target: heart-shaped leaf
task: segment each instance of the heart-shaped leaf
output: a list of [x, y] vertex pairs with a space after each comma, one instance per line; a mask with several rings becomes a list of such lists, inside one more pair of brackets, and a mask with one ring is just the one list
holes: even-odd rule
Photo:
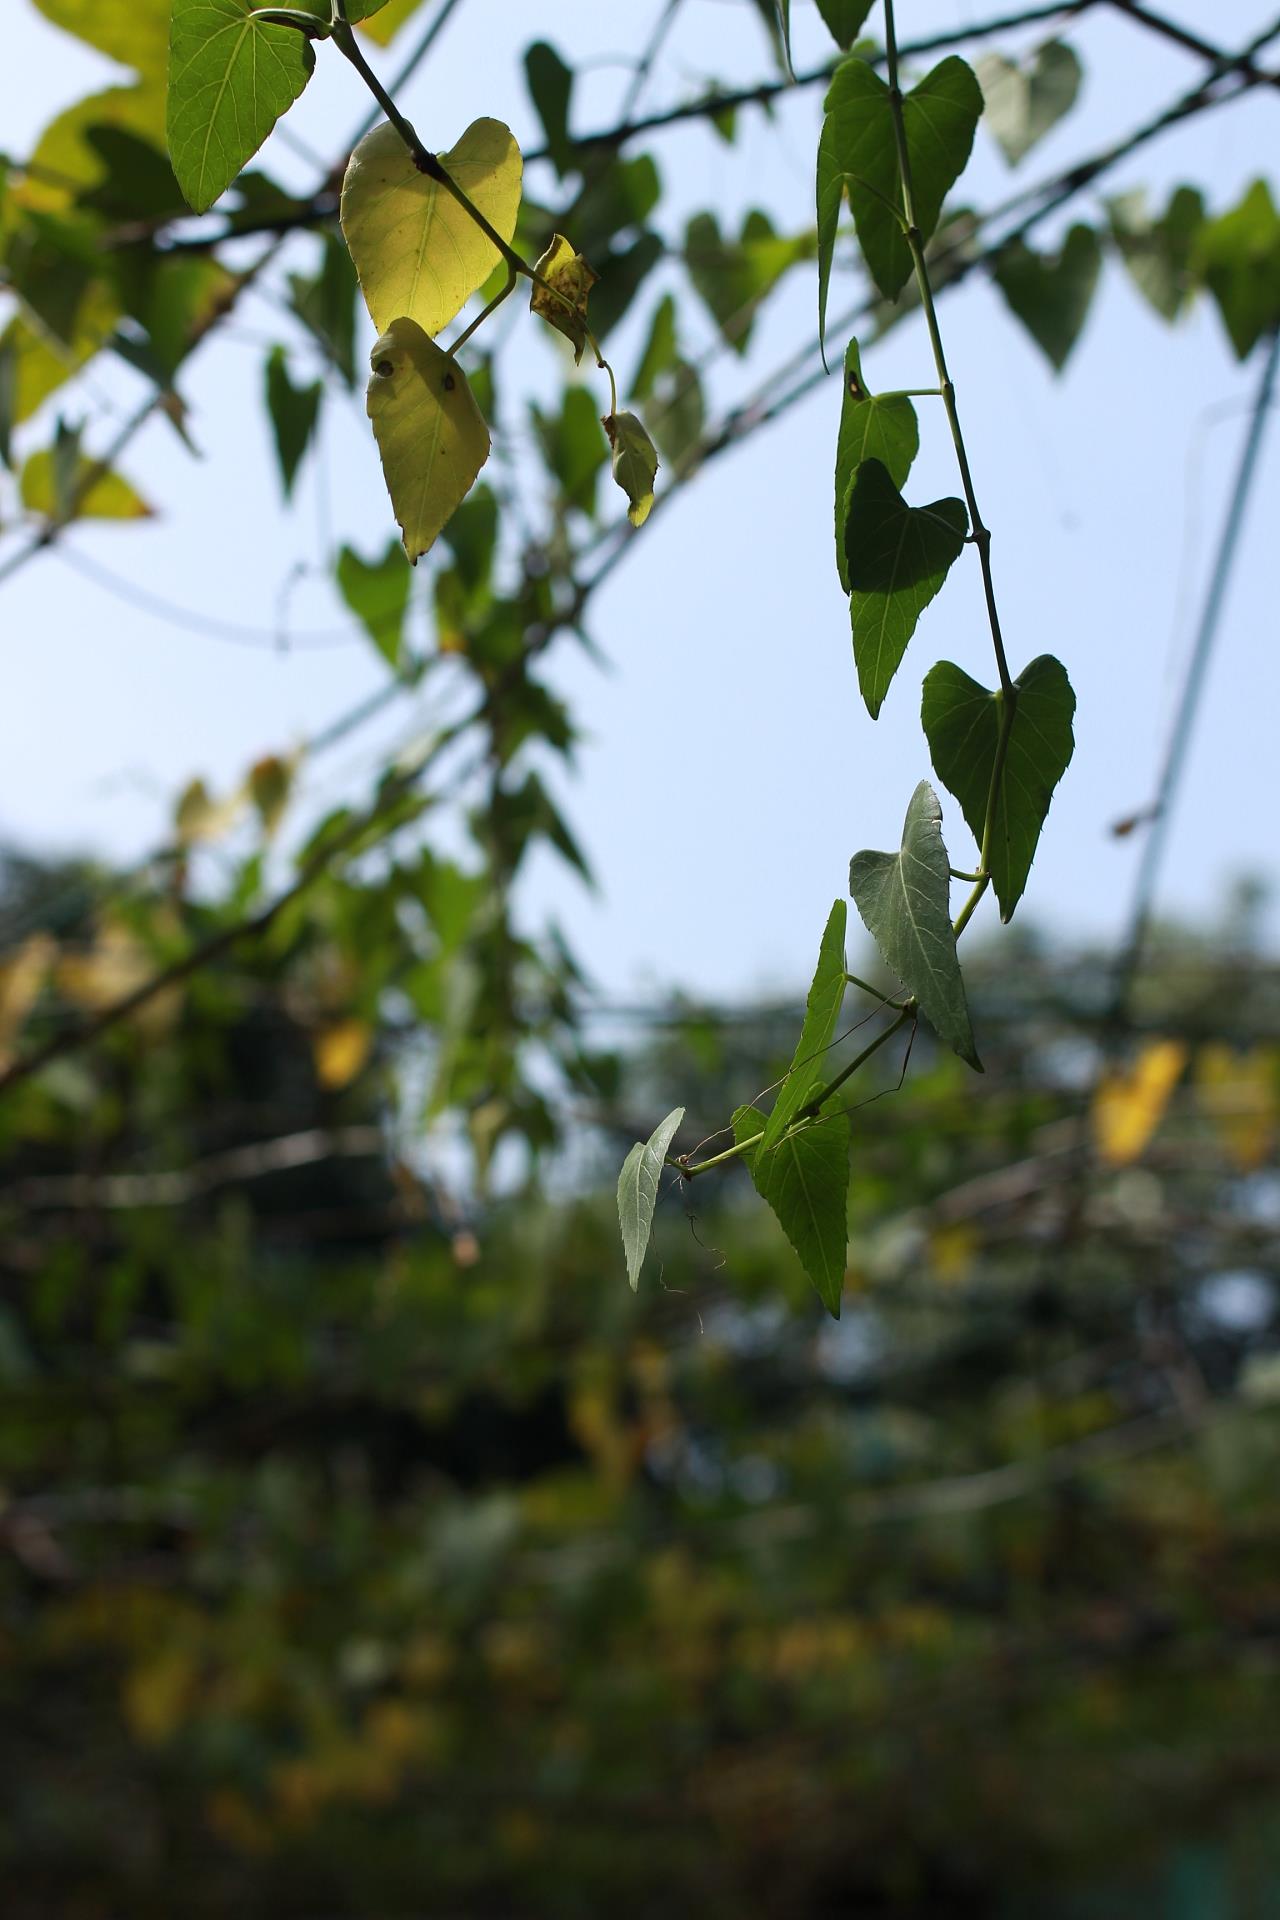
[[902, 394], [879, 396], [869, 393], [862, 376], [858, 341], [852, 338], [846, 350], [844, 364], [844, 386], [835, 465], [835, 524], [837, 565], [843, 590], [849, 592], [845, 537], [850, 491], [857, 468], [865, 461], [875, 459], [883, 465], [895, 487], [902, 489], [918, 450], [919, 434], [915, 411], [909, 398]]
[[[341, 224], [374, 325], [384, 333], [396, 318], [410, 318], [429, 336], [438, 333], [488, 277], [500, 258], [497, 249], [445, 187], [420, 172], [397, 130], [384, 121], [356, 146], [348, 163], [341, 196]], [[444, 169], [506, 242], [513, 236], [520, 202], [522, 163], [516, 140], [504, 123], [486, 118], [471, 123], [454, 147], [438, 156]]]
[[[1004, 922], [1009, 920], [1023, 892], [1053, 792], [1071, 760], [1074, 747], [1072, 723], [1076, 701], [1064, 667], [1047, 654], [1034, 659], [1016, 680], [1017, 697], [988, 851], [988, 865]], [[997, 748], [1003, 701], [1003, 693], [989, 691], [951, 662], [935, 664], [923, 682], [922, 719], [936, 773], [959, 802], [974, 839], [981, 844]]]
[[767, 215], [756, 208], [745, 216], [737, 242], [722, 235], [715, 214], [703, 211], [692, 218], [686, 227], [684, 254], [692, 284], [711, 311], [726, 342], [742, 355], [747, 349], [753, 322], [766, 296], [791, 266], [813, 254], [811, 235], [779, 236]]
[[619, 1219], [629, 1279], [633, 1291], [637, 1289], [639, 1276], [648, 1246], [661, 1176], [668, 1148], [684, 1117], [684, 1108], [680, 1107], [668, 1114], [645, 1143], [637, 1142], [628, 1153], [620, 1173], [617, 1192]]
[[1101, 268], [1101, 249], [1096, 235], [1090, 227], [1078, 224], [1073, 226], [1057, 254], [1037, 254], [1020, 241], [1000, 253], [994, 276], [1010, 308], [1021, 321], [1058, 371], [1063, 367], [1084, 324]]
[[935, 791], [923, 780], [916, 788], [908, 808], [899, 852], [861, 851], [853, 857], [850, 867], [850, 892], [883, 957], [915, 999], [941, 1039], [978, 1071], [982, 1070], [975, 1047], [950, 914], [950, 863], [941, 832], [941, 809]]
[[265, 388], [268, 414], [272, 425], [285, 499], [290, 497], [298, 468], [316, 431], [324, 389], [321, 381], [298, 387], [290, 380], [285, 350], [278, 345], [271, 350], [266, 365]]
[[1112, 238], [1136, 287], [1164, 319], [1173, 321], [1196, 292], [1192, 266], [1196, 242], [1205, 218], [1203, 197], [1198, 190], [1182, 185], [1173, 192], [1164, 214], [1156, 221], [1146, 214], [1144, 190], [1138, 189], [1108, 201]]
[[1280, 217], [1266, 181], [1259, 179], [1252, 184], [1237, 207], [1203, 227], [1198, 237], [1195, 252], [1195, 266], [1214, 297], [1237, 357], [1244, 360], [1262, 334], [1280, 324]]
[[[827, 295], [841, 200], [847, 192], [865, 262], [873, 281], [888, 300], [895, 300], [912, 272], [912, 258], [898, 210], [902, 202], [890, 93], [884, 81], [863, 61], [852, 57], [837, 68], [825, 101], [825, 117], [817, 156], [817, 208], [820, 338], [824, 338]], [[982, 92], [970, 67], [952, 55], [935, 67], [904, 100], [903, 111], [917, 228], [926, 242], [935, 230], [945, 197], [967, 162], [982, 104]]]
[[1053, 39], [1041, 45], [1030, 62], [1021, 66], [996, 53], [980, 58], [976, 69], [984, 97], [986, 123], [1010, 165], [1015, 167], [1073, 106], [1082, 80], [1082, 68], [1074, 51], [1064, 43]]
[[278, 118], [304, 90], [314, 68], [314, 53], [308, 36], [294, 28], [250, 19], [252, 0], [172, 0], [166, 126], [171, 165], [189, 205], [199, 213], [211, 206], [267, 138]]
[[340, 550], [335, 569], [337, 585], [345, 603], [357, 618], [393, 670], [399, 663], [412, 577], [406, 567], [403, 547], [392, 538], [380, 559], [368, 561], [346, 544]]
[[769, 1150], [776, 1146], [794, 1117], [812, 1096], [824, 1077], [824, 1053], [830, 1045], [846, 988], [846, 941], [847, 910], [844, 900], [834, 903], [823, 933], [817, 965], [808, 996], [802, 1030], [786, 1079], [780, 1089], [764, 1131], [763, 1148]]
[[[849, 1178], [849, 1122], [843, 1111], [837, 1109], [798, 1130], [769, 1151], [762, 1144], [742, 1155], [759, 1194], [771, 1208], [830, 1315], [839, 1318], [847, 1249], [847, 1197]], [[746, 1105], [734, 1113], [732, 1123], [737, 1144], [762, 1134], [765, 1122], [757, 1109]]]
[[872, 718], [876, 717], [922, 611], [936, 595], [963, 546], [969, 521], [963, 501], [948, 497], [921, 508], [909, 508], [880, 460], [865, 460], [855, 471], [848, 498], [845, 528], [845, 551], [855, 658], [861, 690]]
[[817, 0], [818, 11], [837, 45], [846, 51], [851, 47], [858, 33], [871, 10], [874, 0]]
[[374, 345], [370, 358], [372, 370], [367, 391], [367, 410], [378, 443], [385, 479], [410, 563], [414, 563], [430, 546], [473, 484], [490, 451], [489, 433], [466, 378], [456, 361], [433, 343], [413, 320], [398, 317]]

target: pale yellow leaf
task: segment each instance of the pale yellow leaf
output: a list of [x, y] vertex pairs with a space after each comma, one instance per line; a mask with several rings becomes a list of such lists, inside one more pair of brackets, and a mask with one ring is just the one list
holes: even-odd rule
[[1280, 1108], [1280, 1065], [1274, 1050], [1256, 1047], [1241, 1053], [1220, 1043], [1203, 1047], [1198, 1056], [1195, 1073], [1198, 1100], [1235, 1165], [1243, 1171], [1252, 1171], [1264, 1163], [1273, 1145]]
[[411, 564], [426, 552], [467, 493], [489, 454], [489, 434], [463, 370], [410, 319], [397, 318], [373, 346], [366, 406], [379, 447], [385, 479]]
[[389, 0], [387, 4], [369, 17], [358, 22], [359, 30], [380, 46], [386, 46], [410, 17], [420, 8], [424, 0]]
[[1094, 1137], [1102, 1159], [1114, 1167], [1129, 1164], [1140, 1156], [1156, 1132], [1186, 1063], [1188, 1050], [1182, 1040], [1160, 1039], [1146, 1043], [1127, 1072], [1105, 1074], [1094, 1098], [1092, 1117]]
[[[429, 335], [437, 334], [485, 281], [500, 257], [497, 249], [448, 190], [420, 172], [397, 130], [384, 121], [357, 145], [348, 164], [341, 194], [341, 224], [371, 317], [381, 333], [402, 317], [411, 319]], [[521, 195], [522, 159], [513, 135], [503, 123], [483, 117], [470, 125], [452, 149], [437, 156], [442, 166], [506, 243], [514, 233]]]
[[[96, 463], [83, 455], [78, 463], [72, 485], [74, 508], [71, 516], [126, 520], [151, 517], [153, 510], [126, 479], [114, 471], [95, 472]], [[42, 514], [52, 519], [58, 514], [52, 450], [46, 448], [33, 453], [24, 464], [20, 478], [20, 492], [23, 504], [30, 512]]]
[[317, 1080], [324, 1089], [335, 1092], [350, 1083], [368, 1059], [373, 1039], [373, 1027], [368, 1021], [352, 1017], [337, 1021], [319, 1029], [313, 1034], [312, 1047]]

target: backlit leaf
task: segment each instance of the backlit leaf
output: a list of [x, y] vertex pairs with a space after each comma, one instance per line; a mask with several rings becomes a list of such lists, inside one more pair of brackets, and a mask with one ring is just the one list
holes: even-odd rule
[[950, 863], [941, 832], [941, 808], [932, 787], [922, 780], [909, 803], [899, 852], [861, 851], [853, 857], [850, 867], [850, 892], [885, 961], [917, 1001], [942, 1041], [980, 1072], [950, 913]]
[[562, 234], [557, 233], [536, 264], [536, 271], [546, 286], [534, 283], [529, 308], [569, 339], [574, 348], [575, 365], [581, 361], [587, 338], [587, 303], [589, 294], [598, 277], [588, 263]]
[[[439, 332], [484, 282], [500, 258], [497, 249], [444, 187], [421, 173], [396, 129], [384, 121], [357, 145], [347, 166], [341, 197], [341, 226], [357, 270], [364, 299], [377, 328], [384, 333], [397, 319], [408, 318], [430, 336]], [[441, 165], [506, 242], [514, 233], [521, 195], [522, 161], [514, 137], [502, 122], [486, 118], [472, 122], [452, 149], [439, 155]]]
[[1070, 110], [1078, 94], [1083, 72], [1075, 52], [1063, 42], [1052, 40], [1040, 46], [1031, 60], [1021, 66], [996, 53], [979, 59], [976, 70], [985, 100], [985, 122], [1010, 165], [1015, 167], [1041, 138]]
[[320, 381], [298, 388], [289, 377], [286, 354], [282, 347], [274, 346], [268, 358], [265, 373], [265, 392], [268, 415], [271, 422], [285, 499], [290, 497], [298, 468], [316, 430], [324, 389]]
[[1204, 221], [1204, 202], [1199, 190], [1180, 185], [1172, 194], [1164, 214], [1154, 221], [1146, 214], [1144, 190], [1138, 189], [1108, 201], [1112, 237], [1135, 286], [1165, 320], [1174, 320], [1196, 291], [1192, 265], [1196, 241]]
[[789, 237], [777, 234], [767, 214], [754, 209], [745, 216], [737, 242], [722, 235], [714, 213], [700, 212], [686, 225], [684, 257], [693, 285], [712, 313], [727, 344], [741, 354], [746, 352], [753, 322], [763, 300], [792, 265], [813, 255], [812, 235]]
[[872, 718], [876, 717], [922, 611], [936, 595], [963, 546], [969, 522], [963, 501], [947, 497], [919, 509], [908, 507], [880, 460], [870, 459], [856, 469], [848, 497], [845, 526], [845, 551], [855, 658], [861, 690]]
[[805, 1106], [823, 1080], [826, 1069], [824, 1055], [832, 1039], [846, 987], [846, 947], [847, 908], [843, 899], [834, 902], [824, 930], [816, 970], [809, 990], [801, 1035], [785, 1080], [778, 1093], [765, 1129], [763, 1148], [774, 1148], [795, 1115]]
[[[68, 518], [101, 518], [126, 521], [151, 517], [153, 510], [126, 479], [114, 471], [96, 472], [97, 462], [82, 454], [75, 465], [68, 488], [70, 510]], [[22, 503], [29, 511], [59, 519], [58, 488], [55, 473], [55, 453], [51, 447], [34, 452], [23, 465], [20, 481]]]
[[1125, 1166], [1139, 1158], [1156, 1132], [1186, 1064], [1188, 1049], [1183, 1040], [1158, 1039], [1145, 1043], [1129, 1070], [1105, 1074], [1095, 1094], [1091, 1115], [1094, 1138], [1101, 1158], [1111, 1166]]
[[336, 565], [336, 583], [345, 602], [358, 619], [392, 669], [399, 665], [412, 578], [401, 543], [392, 538], [380, 560], [366, 561], [349, 546], [342, 546]]
[[[912, 273], [912, 258], [897, 211], [902, 201], [889, 89], [876, 72], [862, 60], [853, 57], [838, 66], [825, 100], [825, 116], [817, 156], [817, 205], [820, 338], [824, 338], [829, 280], [841, 204], [847, 192], [867, 270], [886, 299], [895, 300]], [[903, 112], [917, 226], [926, 242], [937, 225], [944, 199], [967, 162], [982, 104], [981, 91], [970, 67], [952, 55], [935, 67], [904, 99]]]
[[1195, 265], [1213, 296], [1238, 359], [1244, 359], [1264, 333], [1280, 325], [1280, 217], [1266, 181], [1256, 180], [1235, 209], [1203, 226], [1195, 246]]
[[842, 588], [849, 591], [845, 536], [850, 491], [857, 468], [866, 460], [879, 460], [896, 488], [903, 488], [919, 446], [918, 422], [911, 400], [904, 395], [871, 395], [863, 380], [857, 339], [851, 339], [845, 352], [843, 393], [835, 467], [835, 527], [837, 562]]
[[312, 1052], [317, 1081], [325, 1091], [338, 1091], [353, 1081], [369, 1058], [374, 1038], [374, 1028], [369, 1021], [355, 1017], [348, 1017], [318, 1028], [312, 1036]]
[[198, 212], [209, 208], [262, 145], [280, 116], [304, 90], [315, 65], [310, 39], [297, 29], [250, 19], [251, 0], [172, 0], [166, 130], [171, 164], [190, 206]]
[[168, 59], [170, 0], [34, 0], [40, 12], [55, 24], [120, 64], [153, 79], [163, 79]]
[[679, 1107], [668, 1114], [654, 1131], [647, 1142], [635, 1144], [627, 1155], [620, 1173], [617, 1192], [618, 1212], [629, 1280], [633, 1291], [637, 1289], [639, 1277], [649, 1242], [660, 1182], [667, 1152], [684, 1116], [684, 1107]]
[[[844, 1111], [836, 1110], [814, 1120], [767, 1151], [762, 1144], [743, 1154], [754, 1186], [774, 1213], [829, 1314], [838, 1319], [846, 1269], [850, 1126]], [[735, 1112], [732, 1121], [736, 1144], [761, 1135], [765, 1122], [758, 1110], [746, 1105]]]
[[659, 463], [657, 453], [642, 423], [634, 413], [624, 412], [603, 417], [603, 424], [613, 451], [612, 470], [614, 480], [629, 498], [628, 517], [634, 527], [642, 525], [652, 508], [654, 497], [654, 481]]
[[380, 46], [388, 46], [403, 26], [421, 7], [423, 0], [363, 0], [359, 12], [348, 0], [348, 17], [353, 23], [358, 21], [364, 34]]
[[1101, 248], [1093, 229], [1078, 223], [1071, 228], [1059, 252], [1038, 254], [1020, 240], [1000, 252], [993, 275], [1011, 310], [1019, 318], [1056, 369], [1061, 371], [1083, 326], [1096, 286], [1101, 265]]
[[490, 452], [489, 434], [468, 383], [457, 362], [435, 345], [412, 319], [398, 317], [373, 346], [366, 405], [379, 448], [385, 478], [409, 560], [414, 563], [428, 549], [472, 485]]

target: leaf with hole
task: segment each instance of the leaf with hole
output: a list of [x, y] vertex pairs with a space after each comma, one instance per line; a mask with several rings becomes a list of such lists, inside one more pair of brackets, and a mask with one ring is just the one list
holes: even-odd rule
[[941, 832], [941, 810], [936, 794], [924, 780], [916, 788], [908, 808], [899, 852], [861, 851], [853, 857], [850, 867], [850, 891], [860, 914], [884, 958], [945, 1043], [980, 1072], [950, 913], [950, 863]]
[[948, 497], [921, 508], [908, 507], [881, 461], [871, 458], [856, 468], [848, 496], [845, 526], [845, 558], [849, 586], [854, 655], [861, 690], [871, 716], [876, 717], [924, 608], [933, 600], [964, 544], [969, 520], [963, 501]]
[[1062, 369], [1084, 324], [1101, 268], [1101, 248], [1095, 232], [1087, 226], [1078, 223], [1071, 228], [1059, 252], [1038, 254], [1020, 240], [999, 253], [994, 276], [1010, 309], [1018, 317], [1057, 371]]
[[399, 317], [375, 343], [370, 356], [371, 371], [366, 404], [380, 452], [385, 479], [411, 564], [426, 552], [474, 482], [491, 449], [488, 431], [462, 369], [410, 319]]
[[1011, 167], [1016, 166], [1073, 106], [1081, 85], [1082, 69], [1076, 53], [1062, 41], [1051, 40], [1041, 45], [1029, 62], [1019, 65], [996, 53], [979, 59], [976, 69], [985, 102], [985, 122]]
[[[381, 333], [402, 317], [413, 321], [427, 334], [436, 335], [484, 283], [500, 259], [499, 252], [446, 187], [420, 172], [398, 131], [384, 121], [360, 141], [348, 162], [341, 195], [341, 223], [369, 312]], [[441, 166], [506, 243], [513, 237], [520, 203], [522, 170], [520, 151], [508, 127], [495, 119], [473, 121], [452, 149], [438, 156]]]
[[866, 460], [879, 460], [896, 488], [903, 488], [919, 446], [919, 429], [915, 411], [910, 399], [903, 394], [875, 395], [869, 392], [862, 375], [858, 341], [851, 338], [845, 353], [843, 393], [835, 467], [835, 522], [837, 565], [843, 591], [850, 592], [845, 544], [850, 492], [857, 469]]
[[[902, 195], [890, 92], [884, 81], [863, 61], [852, 57], [838, 66], [827, 95], [817, 159], [818, 286], [820, 339], [825, 339], [825, 313], [841, 203], [847, 193], [867, 271], [886, 299], [895, 301], [912, 272], [912, 256], [903, 230]], [[970, 67], [953, 55], [940, 63], [905, 97], [902, 108], [912, 181], [915, 221], [925, 242], [936, 228], [945, 197], [967, 163], [982, 105], [981, 91]]]
[[830, 1045], [845, 993], [847, 964], [846, 949], [847, 906], [843, 900], [834, 902], [824, 930], [816, 969], [808, 995], [801, 1035], [790, 1067], [769, 1116], [762, 1145], [767, 1151], [777, 1145], [786, 1129], [821, 1084], [825, 1071], [825, 1053]]
[[645, 1143], [637, 1142], [628, 1153], [620, 1173], [617, 1194], [618, 1212], [629, 1280], [633, 1291], [637, 1289], [639, 1276], [648, 1247], [661, 1177], [667, 1151], [684, 1117], [684, 1107], [679, 1107], [667, 1115]]
[[[817, 1118], [767, 1151], [762, 1144], [742, 1154], [760, 1197], [769, 1205], [829, 1314], [838, 1319], [846, 1267], [850, 1132], [847, 1116], [839, 1108]], [[757, 1109], [746, 1105], [734, 1112], [732, 1122], [736, 1144], [751, 1140], [763, 1132], [765, 1121]]]
[[250, 19], [250, 0], [172, 0], [166, 125], [170, 162], [188, 203], [198, 213], [210, 207], [266, 140], [279, 117], [305, 89], [314, 67], [314, 53], [308, 36], [294, 28]]
[[[1076, 701], [1065, 670], [1055, 658], [1044, 654], [1032, 661], [1016, 679], [1017, 696], [988, 851], [988, 865], [1003, 920], [1008, 921], [1022, 895], [1055, 788], [1069, 765], [1074, 748], [1073, 719]], [[975, 841], [981, 844], [997, 749], [1003, 704], [1003, 693], [989, 691], [952, 662], [938, 662], [924, 679], [921, 718], [936, 774], [958, 801]]]

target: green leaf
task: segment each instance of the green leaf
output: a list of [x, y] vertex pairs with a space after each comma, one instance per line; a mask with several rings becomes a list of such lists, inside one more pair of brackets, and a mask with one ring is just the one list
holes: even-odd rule
[[346, 247], [334, 232], [323, 235], [319, 271], [313, 276], [289, 275], [291, 304], [295, 313], [320, 344], [347, 386], [356, 386], [356, 304], [357, 282], [354, 266]]
[[366, 404], [379, 449], [386, 482], [411, 564], [427, 551], [475, 480], [490, 451], [489, 434], [468, 382], [454, 359], [435, 345], [412, 319], [398, 317], [373, 345]]
[[792, 1119], [811, 1098], [824, 1077], [826, 1049], [830, 1046], [846, 987], [846, 942], [847, 909], [844, 900], [835, 901], [823, 933], [817, 965], [808, 995], [802, 1030], [786, 1079], [780, 1089], [766, 1125], [762, 1146], [766, 1151], [775, 1147]]
[[266, 404], [273, 431], [285, 499], [290, 497], [298, 468], [316, 430], [323, 396], [323, 386], [319, 381], [304, 387], [295, 387], [289, 377], [285, 349], [278, 345], [273, 347], [266, 363], [265, 380]]
[[96, 473], [97, 462], [80, 454], [69, 474], [59, 474], [54, 447], [33, 452], [22, 468], [19, 491], [25, 509], [52, 518], [61, 516], [62, 504], [71, 503], [70, 518], [99, 518], [128, 521], [151, 517], [153, 510], [126, 479], [114, 471]]
[[[808, 1124], [767, 1152], [762, 1145], [743, 1155], [756, 1190], [773, 1212], [828, 1312], [838, 1319], [845, 1275], [848, 1232], [847, 1201], [849, 1178], [849, 1122], [844, 1112], [837, 1109]], [[764, 1118], [754, 1107], [744, 1106], [733, 1113], [732, 1122], [736, 1144], [748, 1141], [764, 1131]]]
[[850, 492], [857, 468], [866, 460], [879, 460], [897, 489], [903, 488], [919, 446], [918, 422], [913, 405], [905, 395], [876, 396], [869, 392], [863, 380], [858, 342], [852, 338], [845, 352], [843, 394], [835, 468], [835, 522], [837, 565], [843, 590], [850, 592], [845, 544]]
[[559, 416], [546, 417], [536, 407], [532, 409], [535, 426], [547, 465], [558, 482], [563, 505], [595, 515], [597, 476], [607, 457], [607, 448], [591, 392], [583, 386], [566, 387]]
[[844, 51], [848, 51], [871, 10], [874, 0], [817, 0], [818, 11], [837, 45]]
[[39, 11], [55, 24], [115, 61], [153, 79], [163, 79], [167, 64], [170, 8], [166, 0], [35, 0]]
[[[817, 206], [820, 338], [825, 340], [825, 317], [831, 267], [841, 202], [847, 192], [867, 270], [885, 297], [895, 301], [912, 272], [912, 259], [898, 212], [902, 199], [889, 88], [866, 62], [852, 57], [837, 68], [825, 101], [825, 116], [817, 156]], [[944, 199], [968, 160], [983, 100], [973, 70], [953, 55], [934, 68], [904, 100], [903, 112], [917, 226], [926, 242], [935, 230]]]
[[864, 461], [855, 471], [848, 498], [845, 532], [845, 556], [849, 583], [854, 655], [862, 694], [872, 717], [876, 717], [922, 611], [934, 598], [963, 547], [968, 525], [966, 506], [958, 499], [946, 498], [919, 509], [907, 506], [883, 464], [875, 459]]
[[392, 538], [380, 560], [366, 561], [348, 545], [341, 548], [335, 570], [336, 581], [344, 602], [366, 630], [378, 650], [394, 670], [399, 666], [412, 578], [401, 543]]
[[[385, 333], [397, 319], [408, 318], [429, 335], [437, 334], [482, 285], [500, 259], [498, 250], [445, 188], [419, 172], [398, 131], [384, 121], [356, 146], [347, 167], [341, 195], [341, 225], [374, 326]], [[452, 149], [437, 156], [446, 171], [506, 242], [512, 238], [520, 205], [522, 161], [515, 139], [504, 123], [486, 118], [472, 122]]]
[[592, 316], [593, 332], [598, 340], [603, 340], [626, 312], [645, 278], [665, 256], [667, 250], [658, 234], [645, 231], [630, 246], [608, 252], [596, 258], [599, 280], [593, 297]]
[[264, 142], [280, 116], [304, 90], [314, 68], [314, 53], [308, 37], [296, 29], [250, 20], [250, 0], [172, 0], [167, 108], [167, 138], [172, 166], [189, 205], [199, 213], [210, 207]]
[[1202, 194], [1187, 185], [1176, 188], [1161, 219], [1152, 221], [1145, 211], [1145, 190], [1138, 189], [1107, 202], [1113, 240], [1136, 287], [1165, 320], [1174, 320], [1197, 290], [1192, 269], [1195, 247], [1205, 217]]
[[672, 294], [666, 293], [653, 312], [648, 339], [630, 386], [631, 395], [642, 402], [649, 398], [660, 375], [671, 367], [679, 356], [675, 302]]
[[705, 402], [698, 370], [683, 358], [678, 357], [656, 381], [651, 402], [646, 408], [652, 426], [653, 436], [665, 460], [673, 467], [682, 469], [686, 458], [700, 443], [705, 422]]
[[637, 1142], [628, 1153], [620, 1173], [617, 1192], [619, 1218], [629, 1280], [633, 1291], [638, 1288], [638, 1280], [648, 1246], [662, 1171], [669, 1146], [684, 1117], [684, 1107], [679, 1107], [668, 1114], [645, 1143]]
[[569, 132], [569, 115], [574, 75], [556, 50], [546, 42], [539, 40], [528, 46], [524, 58], [526, 80], [531, 98], [543, 128], [547, 149], [558, 174], [563, 175], [572, 162], [572, 147]]
[[1074, 50], [1061, 41], [1051, 40], [1041, 45], [1030, 62], [1019, 65], [998, 54], [989, 54], [978, 61], [976, 70], [985, 101], [985, 121], [1011, 167], [1016, 166], [1070, 109], [1076, 100], [1082, 78], [1082, 68]]
[[994, 276], [1011, 310], [1022, 322], [1057, 370], [1061, 371], [1084, 324], [1101, 268], [1101, 247], [1093, 229], [1079, 223], [1072, 227], [1058, 253], [1037, 254], [1020, 240], [999, 253]]
[[1236, 355], [1243, 360], [1262, 335], [1280, 324], [1280, 218], [1266, 182], [1260, 179], [1254, 182], [1236, 208], [1203, 227], [1195, 249], [1195, 266], [1215, 299]]
[[779, 237], [767, 215], [754, 209], [746, 214], [737, 243], [722, 237], [715, 215], [705, 211], [694, 216], [687, 224], [684, 247], [686, 264], [694, 287], [713, 314], [725, 341], [741, 355], [746, 352], [754, 319], [764, 299], [792, 265], [812, 255], [812, 236]]
[[7, 329], [0, 339], [0, 464], [12, 469], [11, 437], [16, 418], [18, 350]]
[[862, 918], [883, 956], [946, 1044], [978, 1071], [982, 1070], [976, 1052], [950, 913], [950, 863], [941, 832], [941, 810], [935, 791], [923, 780], [916, 788], [908, 808], [899, 852], [860, 851], [850, 862], [850, 891]]
[[629, 500], [628, 517], [634, 527], [642, 526], [652, 507], [654, 498], [654, 481], [659, 463], [657, 452], [642, 423], [634, 413], [623, 412], [603, 417], [603, 424], [613, 451], [612, 470], [614, 481], [626, 494]]
[[[1054, 657], [1038, 656], [1016, 679], [1017, 697], [988, 851], [988, 865], [1004, 922], [1010, 919], [1022, 895], [1053, 793], [1071, 759], [1074, 747], [1072, 722], [1076, 703], [1065, 669]], [[922, 720], [936, 773], [959, 802], [975, 841], [981, 846], [1004, 702], [1001, 691], [990, 692], [952, 663], [943, 661], [932, 667], [923, 685]]]

